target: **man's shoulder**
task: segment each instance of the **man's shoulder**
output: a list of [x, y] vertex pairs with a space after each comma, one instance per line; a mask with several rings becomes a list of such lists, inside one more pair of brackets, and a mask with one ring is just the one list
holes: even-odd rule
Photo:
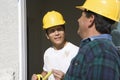
[[67, 46], [78, 48], [80, 48], [78, 46], [70, 42], [69, 43], [68, 41]]
[[52, 48], [54, 47], [50, 47], [45, 50], [45, 54], [51, 53], [54, 49]]

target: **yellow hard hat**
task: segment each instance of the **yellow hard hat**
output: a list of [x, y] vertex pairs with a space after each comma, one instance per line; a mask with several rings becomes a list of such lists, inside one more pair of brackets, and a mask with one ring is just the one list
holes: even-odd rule
[[96, 13], [101, 15], [110, 19], [118, 22], [119, 20], [120, 22], [120, 0], [86, 0], [84, 4], [82, 5], [84, 6], [76, 6], [76, 8], [78, 8], [82, 10], [87, 9], [85, 10], [89, 10]]
[[65, 21], [62, 15], [63, 14], [58, 13], [60, 12], [54, 11], [49, 11], [51, 12], [47, 12], [43, 18], [43, 29], [47, 29], [58, 25], [62, 25], [65, 24]]

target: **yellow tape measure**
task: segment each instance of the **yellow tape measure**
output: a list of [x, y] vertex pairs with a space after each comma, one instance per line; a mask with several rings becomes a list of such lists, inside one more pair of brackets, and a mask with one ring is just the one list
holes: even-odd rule
[[37, 76], [38, 80], [43, 80], [43, 76], [41, 74], [37, 74]]
[[47, 73], [45, 77], [44, 78], [41, 74], [37, 74], [38, 80], [47, 80], [47, 78], [53, 73], [51, 71]]

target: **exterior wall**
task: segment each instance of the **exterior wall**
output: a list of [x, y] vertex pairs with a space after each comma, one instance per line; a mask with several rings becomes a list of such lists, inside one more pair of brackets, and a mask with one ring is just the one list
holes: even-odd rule
[[120, 38], [119, 40], [120, 36], [120, 22], [118, 23], [116, 23], [115, 26], [112, 30], [111, 35], [112, 33], [112, 36], [113, 40], [112, 38], [113, 42], [120, 51]]
[[18, 80], [18, 76], [19, 70], [18, 65], [19, 67], [19, 58], [18, 43], [18, 6], [17, 8], [18, 3], [17, 0], [0, 0], [0, 80]]
[[113, 42], [116, 46], [118, 49], [120, 54], [120, 38], [119, 40], [120, 36], [120, 22], [116, 24], [111, 33], [112, 34], [112, 38]]

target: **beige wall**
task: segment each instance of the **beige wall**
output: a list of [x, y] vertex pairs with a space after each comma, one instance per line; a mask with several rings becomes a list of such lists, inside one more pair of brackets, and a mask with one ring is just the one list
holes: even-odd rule
[[19, 65], [19, 58], [18, 43], [18, 6], [17, 8], [18, 4], [17, 0], [0, 0], [0, 80], [20, 80], [18, 79], [19, 67], [18, 69]]

